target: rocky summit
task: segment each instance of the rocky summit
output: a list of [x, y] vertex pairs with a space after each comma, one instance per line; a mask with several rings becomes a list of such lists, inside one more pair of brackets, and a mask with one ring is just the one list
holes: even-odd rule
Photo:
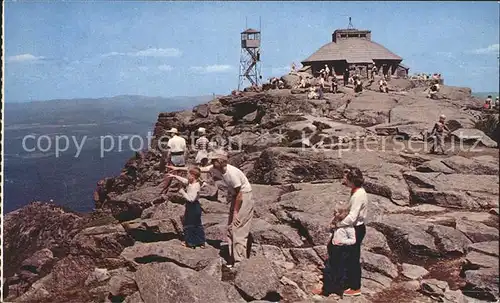
[[[4, 300], [8, 302], [128, 302], [132, 303], [199, 302], [433, 302], [494, 302], [499, 299], [498, 206], [499, 187], [498, 130], [498, 112], [481, 111], [482, 100], [472, 97], [470, 89], [442, 86], [437, 100], [426, 98], [425, 89], [408, 80], [394, 79], [389, 82], [390, 93], [380, 93], [369, 85], [356, 95], [350, 87], [341, 87], [337, 94], [326, 93], [324, 100], [309, 100], [303, 91], [291, 89], [297, 79], [289, 75], [282, 78], [286, 89], [239, 93], [217, 98], [190, 110], [159, 114], [151, 150], [135, 155], [125, 165], [123, 174], [101, 180], [94, 213], [80, 215], [49, 203], [35, 202], [6, 215], [4, 225], [5, 263]], [[234, 269], [226, 268], [224, 258], [228, 248], [224, 244], [229, 207], [225, 201], [226, 189], [220, 180], [209, 180], [202, 193], [203, 222], [208, 244], [205, 249], [190, 249], [181, 245], [183, 205], [175, 193], [162, 194], [163, 169], [160, 148], [167, 130], [175, 126], [190, 143], [199, 127], [204, 127], [209, 137], [230, 152], [230, 162], [243, 170], [251, 181], [256, 205], [251, 231], [251, 257]], [[349, 190], [341, 185], [342, 169], [357, 167], [364, 173], [369, 197], [367, 233], [362, 246], [362, 296], [352, 299], [314, 296], [311, 291], [320, 281], [329, 233], [327, 229], [334, 209], [349, 199]], [[446, 138], [447, 155], [429, 154], [428, 133], [442, 113], [452, 134]]]

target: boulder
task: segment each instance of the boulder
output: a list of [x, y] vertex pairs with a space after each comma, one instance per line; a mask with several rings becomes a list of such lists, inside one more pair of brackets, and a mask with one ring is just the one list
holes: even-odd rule
[[430, 234], [427, 231], [430, 225], [421, 219], [415, 216], [403, 214], [392, 214], [380, 216], [376, 221], [369, 224], [385, 235], [400, 251], [400, 253], [412, 255], [424, 255], [437, 256], [441, 253], [435, 243], [434, 237]]
[[136, 220], [124, 222], [122, 224], [125, 230], [135, 239], [140, 240], [144, 242], [148, 242], [162, 240], [166, 240], [178, 237], [180, 235], [182, 235], [182, 226], [178, 226], [174, 220], [170, 219], [136, 219]]
[[499, 242], [497, 241], [490, 241], [488, 242], [481, 242], [470, 244], [468, 247], [468, 251], [474, 251], [491, 256], [496, 257], [494, 256], [498, 257], [499, 255]]
[[403, 175], [409, 185], [413, 203], [428, 203], [448, 207], [471, 209], [486, 208], [490, 208], [497, 204], [498, 190], [498, 184], [499, 180], [498, 175], [476, 175], [429, 173], [414, 172], [405, 172]]
[[242, 261], [237, 270], [234, 283], [236, 287], [248, 297], [254, 300], [259, 300], [269, 298], [274, 298], [279, 297], [278, 292], [280, 285], [280, 279], [275, 272], [270, 262], [266, 258], [260, 257], [256, 257]]
[[446, 281], [442, 281], [435, 279], [428, 279], [426, 280], [422, 280], [421, 283], [421, 291], [425, 294], [430, 295], [430, 296], [439, 298], [444, 296], [444, 294], [448, 289], [449, 291], [449, 286], [447, 282]]
[[219, 251], [209, 246], [204, 249], [197, 249], [195, 250], [182, 246], [180, 241], [176, 240], [169, 241], [164, 241], [148, 243], [138, 243], [124, 249], [120, 256], [125, 260], [140, 263], [148, 263], [158, 261], [168, 261], [173, 262], [181, 266], [198, 270], [202, 269], [209, 265], [212, 260], [219, 257]]
[[324, 262], [324, 261], [313, 248], [290, 248], [290, 253], [298, 265], [302, 265], [303, 266], [312, 264], [317, 266], [321, 266]]
[[204, 118], [208, 117], [210, 109], [208, 104], [202, 104], [197, 106], [196, 105], [193, 109], [193, 112], [199, 117]]
[[469, 270], [465, 272], [465, 279], [467, 284], [462, 291], [466, 295], [471, 297], [489, 301], [490, 303], [499, 299], [499, 274], [498, 267], [494, 268], [488, 268], [476, 270]]
[[424, 173], [430, 172], [434, 172], [447, 174], [451, 174], [455, 173], [455, 170], [451, 168], [444, 163], [440, 160], [439, 159], [435, 159], [426, 162], [418, 166], [416, 169], [419, 172], [426, 172]]
[[361, 256], [361, 263], [363, 268], [367, 270], [380, 273], [387, 276], [391, 278], [396, 278], [398, 275], [398, 271], [397, 266], [392, 263], [389, 258], [383, 255], [376, 254], [362, 249]]
[[432, 235], [437, 239], [438, 246], [440, 250], [443, 255], [456, 254], [462, 255], [466, 252], [467, 248], [472, 242], [461, 232], [453, 228], [447, 226], [437, 225], [433, 225], [429, 227], [428, 232]]
[[469, 269], [490, 268], [498, 268], [499, 261], [498, 257], [496, 257], [485, 254], [475, 251], [470, 251], [466, 256], [466, 263], [465, 267]]
[[125, 247], [132, 245], [134, 241], [120, 224], [115, 224], [113, 225], [106, 225], [86, 228], [77, 234], [71, 242], [70, 252], [75, 255], [86, 255], [98, 258], [112, 258], [118, 256]]
[[292, 228], [287, 225], [272, 225], [263, 220], [259, 219], [255, 219], [252, 221], [251, 232], [254, 242], [262, 244], [273, 245], [285, 248], [294, 247], [299, 247], [303, 245], [300, 235]]
[[90, 273], [84, 284], [86, 286], [93, 284], [98, 284], [105, 281], [110, 280], [111, 276], [106, 268], [95, 268], [93, 272]]
[[496, 148], [498, 144], [494, 140], [489, 137], [480, 130], [471, 128], [460, 128], [451, 133], [456, 139], [463, 143], [468, 144], [474, 145], [477, 143], [485, 147]]
[[185, 303], [212, 302], [231, 303], [227, 295], [225, 287], [223, 283], [208, 275], [179, 267], [171, 263], [153, 263], [143, 265], [138, 268], [135, 277], [142, 299], [146, 302], [156, 303], [171, 302]]
[[163, 185], [152, 187], [148, 187], [114, 197], [112, 200], [107, 202], [104, 207], [110, 209], [116, 219], [123, 221], [133, 220], [140, 217], [143, 210], [155, 204], [163, 202], [160, 194], [163, 189]]
[[363, 247], [368, 250], [373, 252], [376, 251], [385, 251], [389, 253], [390, 249], [388, 245], [387, 240], [384, 234], [369, 226], [367, 226], [366, 229], [366, 234], [364, 239], [363, 240]]
[[44, 249], [37, 251], [30, 257], [24, 260], [21, 264], [21, 270], [27, 270], [33, 273], [38, 274], [45, 274], [52, 266], [55, 261], [54, 255], [50, 249]]
[[498, 241], [499, 237], [499, 233], [498, 229], [494, 228], [478, 222], [474, 222], [462, 219], [458, 219], [456, 224], [456, 228], [467, 236], [471, 241], [475, 243], [477, 242]]
[[402, 271], [401, 273], [406, 277], [413, 280], [417, 280], [423, 277], [429, 273], [426, 269], [420, 266], [415, 265], [406, 263], [402, 263]]
[[457, 173], [463, 174], [484, 175], [499, 175], [499, 170], [498, 166], [493, 162], [476, 159], [469, 159], [464, 157], [458, 156], [454, 156], [441, 160], [442, 163]]

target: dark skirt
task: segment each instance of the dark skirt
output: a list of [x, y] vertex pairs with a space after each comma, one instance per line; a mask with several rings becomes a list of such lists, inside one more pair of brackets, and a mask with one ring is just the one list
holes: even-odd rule
[[201, 219], [202, 211], [200, 203], [197, 201], [195, 202], [186, 202], [185, 206], [184, 221], [184, 227], [183, 225], [184, 233], [184, 239], [187, 246], [199, 246], [205, 244], [206, 240], [205, 238], [205, 234]]
[[325, 263], [325, 267], [323, 271], [323, 291], [324, 295], [337, 294], [341, 295], [346, 288], [347, 280], [347, 263], [349, 255], [349, 246], [343, 246], [333, 245], [330, 240], [327, 247], [328, 253], [328, 258]]

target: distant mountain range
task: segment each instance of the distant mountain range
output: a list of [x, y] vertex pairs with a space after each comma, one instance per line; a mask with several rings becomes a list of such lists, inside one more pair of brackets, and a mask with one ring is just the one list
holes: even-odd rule
[[[124, 144], [120, 152], [117, 147], [102, 158], [100, 156], [100, 136], [139, 135], [145, 139], [148, 132], [152, 132], [159, 113], [189, 109], [196, 105], [210, 101], [214, 96], [182, 97], [167, 98], [124, 95], [109, 98], [89, 99], [68, 99], [5, 104], [5, 164], [4, 205], [6, 213], [19, 208], [34, 200], [52, 201], [64, 205], [76, 211], [87, 212], [93, 209], [92, 194], [97, 181], [105, 177], [119, 174], [125, 163], [133, 154], [128, 144]], [[63, 152], [56, 158], [54, 152], [55, 136], [74, 136], [79, 143], [86, 135], [86, 141], [78, 158], [74, 157], [77, 149], [71, 141], [67, 152]], [[36, 145], [36, 139], [44, 134], [52, 140], [52, 148], [45, 152], [38, 150], [30, 152], [24, 150], [22, 143], [25, 135], [33, 135], [35, 139], [27, 140], [28, 149]], [[47, 148], [47, 142], [42, 142], [42, 148]]]
[[491, 95], [493, 98], [500, 95], [499, 94], [498, 92], [473, 92], [472, 95], [473, 95], [480, 98], [485, 98], [489, 95]]

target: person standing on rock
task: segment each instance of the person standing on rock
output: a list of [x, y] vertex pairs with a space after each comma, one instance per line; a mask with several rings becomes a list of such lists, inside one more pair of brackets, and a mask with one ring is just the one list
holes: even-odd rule
[[207, 137], [206, 136], [206, 129], [202, 127], [198, 128], [198, 132], [201, 137], [196, 140], [195, 144], [197, 151], [197, 152], [195, 159], [195, 163], [198, 165], [205, 166], [209, 163], [207, 163], [208, 159], [208, 147], [209, 141]]
[[349, 256], [347, 262], [347, 281], [346, 286], [349, 288], [343, 292], [343, 296], [357, 296], [361, 295], [361, 266], [360, 261], [361, 245], [366, 233], [365, 223], [367, 211], [367, 205], [368, 201], [367, 194], [363, 186], [364, 179], [361, 171], [357, 168], [345, 170], [342, 184], [350, 188], [351, 190], [351, 194], [349, 202], [350, 207], [348, 215], [339, 223], [335, 225], [337, 228], [350, 226], [354, 227], [356, 240], [355, 244], [349, 247]]
[[348, 215], [349, 209], [342, 206], [340, 209], [336, 209], [331, 223], [332, 235], [327, 246], [328, 258], [325, 263], [325, 267], [323, 271], [323, 287], [312, 290], [314, 294], [328, 296], [332, 294], [342, 295], [346, 287], [347, 270], [348, 258], [351, 248], [349, 247], [356, 243], [355, 232], [354, 227], [350, 226], [337, 228], [336, 225]]
[[179, 180], [186, 188], [182, 188], [179, 192], [183, 197], [186, 200], [183, 224], [184, 236], [185, 241], [183, 245], [190, 248], [200, 247], [205, 249], [205, 234], [201, 219], [202, 213], [202, 209], [199, 201], [200, 191], [203, 182], [200, 180], [201, 174], [200, 168], [193, 167], [188, 170], [188, 179], [170, 173], [169, 177]]
[[176, 128], [172, 128], [167, 132], [173, 135], [167, 142], [168, 151], [167, 158], [169, 164], [177, 167], [181, 167], [185, 166], [186, 162], [187, 148], [186, 140], [182, 137], [178, 135], [178, 131]]
[[[230, 266], [238, 263], [247, 258], [247, 243], [254, 211], [254, 203], [252, 197], [252, 188], [245, 174], [238, 168], [229, 164], [227, 154], [223, 151], [218, 150], [210, 153], [208, 158], [212, 163], [211, 165], [199, 168], [201, 172], [209, 172], [218, 179], [223, 180], [227, 187], [227, 200], [230, 205], [230, 209], [228, 221], [228, 237], [231, 262]], [[181, 170], [185, 170], [185, 168], [179, 168], [171, 167], [174, 169]]]
[[343, 74], [344, 87], [345, 86], [349, 85], [348, 84], [349, 79], [350, 75], [349, 70], [350, 69], [346, 68]]
[[446, 153], [444, 147], [444, 131], [450, 132], [446, 125], [445, 124], [446, 117], [443, 113], [439, 118], [439, 121], [435, 123], [430, 135], [434, 137], [434, 141], [430, 151], [430, 153], [436, 153], [438, 148], [441, 149], [442, 154], [445, 155]]
[[[167, 149], [168, 147], [167, 153], [166, 160], [167, 158], [168, 167], [183, 167], [186, 165], [187, 147], [186, 140], [182, 137], [178, 136], [178, 131], [176, 128], [172, 128], [167, 132], [173, 135], [167, 142]], [[172, 179], [169, 175], [165, 175], [164, 182], [164, 189], [162, 190], [162, 194], [165, 193], [169, 190]]]
[[220, 151], [209, 154], [209, 158], [212, 162], [212, 168], [207, 167], [203, 170], [210, 169], [215, 170], [215, 172], [221, 175], [221, 179], [226, 183], [228, 190], [227, 198], [230, 205], [230, 210], [228, 224], [228, 230], [230, 255], [233, 265], [247, 258], [247, 243], [254, 211], [254, 203], [252, 197], [252, 188], [246, 176], [241, 170], [234, 166], [228, 164], [228, 158], [226, 153]]

